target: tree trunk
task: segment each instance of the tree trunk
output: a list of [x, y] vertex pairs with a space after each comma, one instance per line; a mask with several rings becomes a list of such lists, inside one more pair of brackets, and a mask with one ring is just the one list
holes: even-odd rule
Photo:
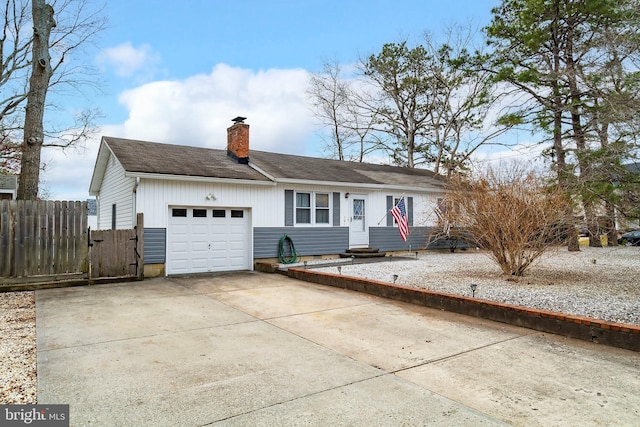
[[594, 204], [591, 200], [585, 199], [583, 202], [583, 206], [585, 213], [585, 218], [587, 226], [589, 237], [589, 247], [603, 247], [600, 238], [601, 232], [596, 211]]
[[[579, 173], [580, 187], [584, 188], [585, 183], [592, 177], [592, 171], [588, 160], [585, 160], [585, 155], [587, 151], [585, 132], [582, 123], [582, 115], [581, 108], [583, 101], [581, 93], [578, 88], [577, 75], [577, 69], [574, 57], [574, 25], [578, 25], [573, 20], [569, 20], [566, 37], [565, 56], [564, 61], [567, 67], [566, 80], [569, 89], [570, 99], [570, 106], [571, 124], [576, 145], [576, 153], [580, 172]], [[582, 202], [589, 235], [589, 246], [594, 247], [602, 247], [600, 239], [600, 232], [597, 220], [596, 208], [594, 203], [584, 189], [582, 191]]]
[[51, 30], [55, 25], [53, 8], [43, 0], [32, 0], [32, 12], [34, 28], [34, 35], [32, 49], [32, 68], [25, 116], [20, 179], [17, 195], [17, 199], [35, 200], [38, 195], [41, 152], [44, 138], [43, 123], [46, 97], [52, 72], [49, 50], [49, 42]]
[[615, 205], [609, 201], [605, 201], [605, 205], [607, 222], [607, 228], [606, 232], [608, 239], [608, 246], [618, 246], [617, 237], [616, 222], [616, 218]]
[[566, 195], [565, 218], [565, 229], [567, 237], [567, 245], [568, 251], [574, 252], [580, 250], [577, 231], [575, 227], [574, 213], [569, 194], [569, 184], [566, 161], [566, 154], [562, 140], [562, 110], [560, 97], [556, 95], [555, 100], [553, 143], [556, 164], [558, 183], [560, 187], [564, 190]]

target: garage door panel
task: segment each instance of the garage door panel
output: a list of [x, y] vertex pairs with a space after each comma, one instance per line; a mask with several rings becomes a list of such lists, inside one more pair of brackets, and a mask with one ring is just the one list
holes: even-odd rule
[[174, 242], [173, 244], [174, 246], [173, 251], [176, 253], [184, 253], [188, 252], [188, 244], [185, 242]]
[[218, 241], [219, 242], [212, 242], [211, 245], [211, 250], [217, 252], [223, 251], [221, 252], [224, 253], [228, 248], [227, 242], [226, 241], [222, 242]]
[[243, 268], [245, 264], [245, 258], [243, 257], [231, 257], [230, 262], [231, 266], [235, 267], [237, 269]]
[[231, 217], [231, 209], [225, 209], [225, 217], [213, 216], [211, 208], [198, 208], [200, 215], [204, 209], [207, 217], [193, 217], [193, 208], [176, 208], [186, 212], [186, 216], [174, 217], [170, 207], [169, 214], [168, 248], [167, 255], [168, 264], [167, 269], [168, 274], [178, 274], [194, 272], [221, 271], [245, 269], [251, 269], [250, 240], [250, 223], [249, 216], [246, 211], [242, 211], [242, 217], [237, 217], [239, 209], [234, 209], [235, 216]]
[[191, 258], [190, 262], [191, 266], [192, 272], [206, 272], [208, 267], [209, 262], [208, 258]]
[[209, 243], [205, 241], [198, 241], [194, 242], [191, 242], [189, 251], [194, 254], [197, 255], [201, 254], [205, 254], [210, 251], [209, 250]]

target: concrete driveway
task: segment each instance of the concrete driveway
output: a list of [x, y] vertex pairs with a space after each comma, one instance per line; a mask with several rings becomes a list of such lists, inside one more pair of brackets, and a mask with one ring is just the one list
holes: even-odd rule
[[293, 426], [302, 425], [321, 426], [514, 425], [539, 426], [637, 425], [640, 418], [640, 354], [628, 351], [563, 338], [501, 324], [303, 282], [275, 274], [246, 272], [184, 278], [162, 278], [131, 283], [36, 290], [38, 404], [69, 403], [72, 426]]

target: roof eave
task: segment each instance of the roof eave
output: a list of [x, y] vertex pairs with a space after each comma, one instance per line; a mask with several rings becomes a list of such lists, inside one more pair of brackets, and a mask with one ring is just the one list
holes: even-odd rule
[[89, 194], [93, 196], [97, 196], [99, 194], [106, 169], [108, 164], [109, 158], [113, 154], [107, 143], [103, 137], [101, 141], [98, 153], [94, 167], [92, 177], [90, 183], [89, 190]]
[[346, 182], [327, 181], [305, 180], [286, 178], [276, 178], [276, 182], [287, 184], [312, 185], [318, 185], [353, 188], [354, 187], [376, 189], [384, 189], [421, 192], [441, 191], [443, 188], [435, 185], [424, 187], [390, 184], [368, 183]]
[[194, 182], [206, 182], [210, 183], [212, 182], [226, 184], [255, 185], [264, 186], [275, 186], [275, 182], [244, 179], [220, 178], [214, 177], [183, 175], [179, 175], [155, 173], [151, 173], [130, 171], [125, 171], [125, 177], [130, 177], [134, 178], [138, 177], [142, 179], [159, 180], [189, 181]]

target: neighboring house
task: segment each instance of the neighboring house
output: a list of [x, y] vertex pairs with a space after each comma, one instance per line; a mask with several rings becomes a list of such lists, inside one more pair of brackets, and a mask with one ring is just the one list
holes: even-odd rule
[[635, 163], [630, 163], [623, 165], [621, 165], [631, 173], [640, 174], [640, 162], [633, 162]]
[[17, 187], [17, 176], [11, 175], [0, 175], [0, 200], [5, 199], [11, 200], [15, 199], [16, 195]]
[[[281, 237], [289, 235], [299, 256], [325, 258], [343, 253], [349, 248], [374, 247], [384, 251], [419, 250], [425, 248], [428, 233], [436, 223], [434, 209], [443, 192], [444, 181], [431, 171], [298, 156], [249, 150], [249, 125], [238, 117], [228, 131], [227, 150], [221, 150], [103, 137], [100, 146], [90, 186], [90, 194], [98, 199], [98, 229], [133, 228], [137, 213], [144, 213], [144, 254], [146, 275], [253, 269], [254, 261], [278, 258]], [[407, 242], [402, 241], [389, 211], [404, 194], [411, 234]]]
[[88, 225], [91, 230], [96, 230], [97, 228], [97, 200], [95, 199], [87, 199], [87, 207]]

